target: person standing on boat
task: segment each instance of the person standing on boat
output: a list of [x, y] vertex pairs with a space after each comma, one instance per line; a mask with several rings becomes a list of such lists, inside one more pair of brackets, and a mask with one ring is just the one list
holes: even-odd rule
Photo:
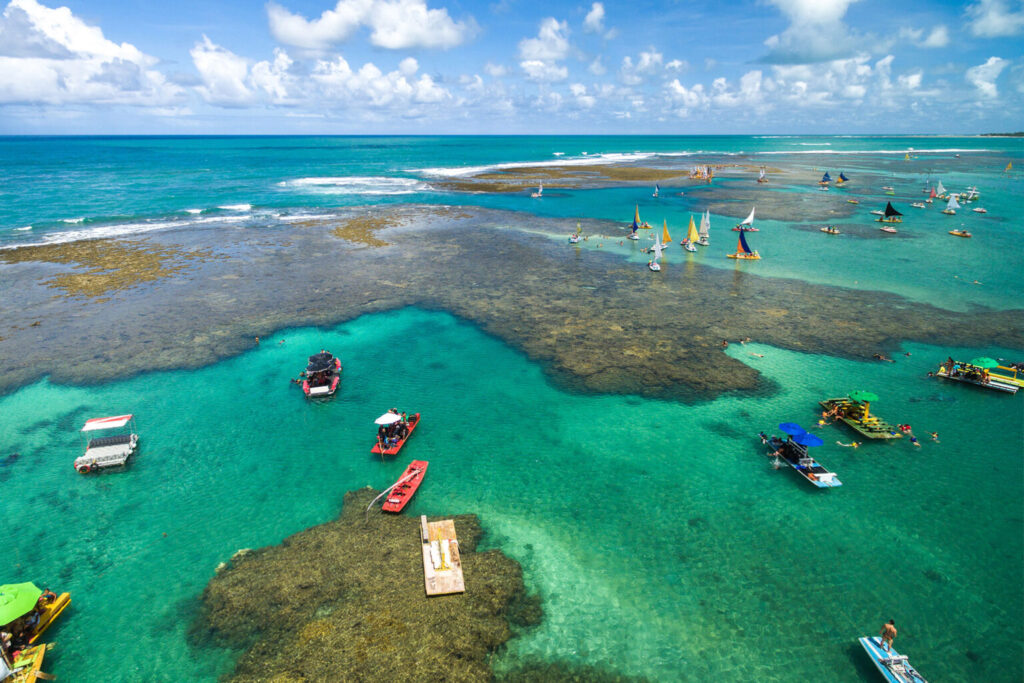
[[894, 624], [894, 620], [890, 619], [888, 623], [884, 624], [880, 632], [883, 649], [887, 652], [891, 652], [892, 643], [897, 634], [897, 630]]

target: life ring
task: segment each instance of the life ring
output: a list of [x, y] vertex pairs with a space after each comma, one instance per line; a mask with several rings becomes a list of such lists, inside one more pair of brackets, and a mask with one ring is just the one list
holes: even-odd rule
[[85, 474], [90, 472], [89, 466], [85, 465], [83, 465], [78, 468], [78, 472], [82, 474]]

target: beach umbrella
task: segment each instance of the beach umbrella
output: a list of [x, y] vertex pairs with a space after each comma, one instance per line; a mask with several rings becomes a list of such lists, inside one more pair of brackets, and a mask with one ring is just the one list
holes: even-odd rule
[[400, 415], [390, 412], [388, 412], [379, 417], [375, 420], [375, 424], [381, 425], [385, 425], [392, 424], [401, 420]]
[[971, 365], [985, 369], [991, 369], [999, 366], [999, 362], [997, 360], [987, 357], [979, 357], [970, 361], [970, 365]]
[[43, 591], [30, 582], [25, 583], [0, 585], [0, 625], [5, 625], [32, 611]]
[[797, 435], [805, 433], [805, 430], [799, 425], [795, 423], [790, 423], [780, 423], [779, 428], [782, 432], [792, 436], [793, 435]]
[[824, 441], [816, 435], [804, 432], [793, 437], [793, 441], [798, 444], [807, 447], [815, 447], [823, 445]]

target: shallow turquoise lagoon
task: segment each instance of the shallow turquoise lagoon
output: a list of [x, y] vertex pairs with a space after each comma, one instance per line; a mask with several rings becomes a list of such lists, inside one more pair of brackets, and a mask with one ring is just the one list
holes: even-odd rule
[[[10, 580], [32, 580], [73, 594], [74, 603], [47, 636], [58, 643], [48, 669], [70, 681], [211, 680], [231, 669], [231, 654], [185, 641], [199, 595], [215, 568], [239, 548], [263, 546], [336, 516], [345, 490], [392, 483], [411, 458], [430, 460], [430, 471], [408, 514], [478, 513], [489, 533], [487, 541], [522, 562], [528, 587], [544, 597], [545, 620], [510, 643], [494, 662], [500, 670], [534, 658], [583, 662], [661, 680], [870, 680], [871, 671], [855, 640], [893, 617], [900, 629], [899, 646], [927, 676], [946, 681], [1018, 681], [1022, 675], [1022, 603], [1022, 398], [997, 395], [924, 377], [940, 358], [1007, 354], [999, 348], [951, 350], [912, 345], [893, 364], [853, 362], [753, 345], [731, 345], [727, 352], [764, 372], [779, 388], [773, 396], [725, 398], [692, 406], [625, 396], [580, 396], [559, 391], [548, 383], [541, 368], [514, 350], [449, 315], [411, 309], [364, 317], [330, 330], [293, 329], [268, 338], [254, 351], [197, 371], [154, 373], [92, 388], [55, 386], [43, 381], [0, 399], [0, 507]], [[818, 398], [869, 388], [882, 398], [872, 409], [893, 422], [910, 422], [923, 442], [921, 449], [902, 442], [841, 448], [855, 436], [841, 427], [825, 427], [818, 458], [845, 482], [840, 489], [817, 491], [788, 470], [773, 470], [755, 434], [786, 419], [814, 425]], [[80, 476], [70, 466], [82, 447], [77, 431], [86, 418], [134, 411], [143, 440], [140, 452], [125, 472]], [[309, 403], [289, 380], [320, 347], [330, 349], [346, 362], [342, 389], [333, 400]], [[400, 458], [383, 462], [371, 455], [374, 417], [391, 407], [424, 413], [424, 422]]]

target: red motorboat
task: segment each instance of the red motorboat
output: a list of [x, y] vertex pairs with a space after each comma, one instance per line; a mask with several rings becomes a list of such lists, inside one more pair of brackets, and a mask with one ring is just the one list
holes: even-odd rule
[[340, 374], [342, 370], [342, 362], [328, 351], [322, 351], [309, 357], [302, 385], [303, 393], [310, 398], [326, 397], [333, 395], [336, 391], [340, 382]]
[[383, 511], [399, 513], [408, 503], [419, 487], [425, 475], [425, 473], [429, 462], [416, 460], [411, 462], [388, 496], [382, 507]]
[[399, 438], [397, 441], [389, 445], [385, 444], [379, 439], [372, 448], [370, 453], [386, 455], [397, 455], [420, 422], [420, 412], [409, 417], [407, 424], [407, 430], [404, 436]]

